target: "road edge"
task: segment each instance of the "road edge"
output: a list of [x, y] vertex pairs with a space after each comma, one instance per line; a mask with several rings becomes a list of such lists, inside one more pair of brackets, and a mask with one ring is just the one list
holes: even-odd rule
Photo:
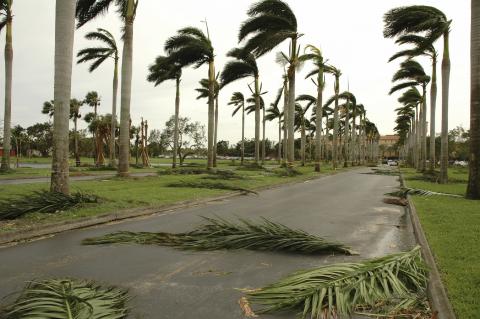
[[[422, 255], [429, 269], [429, 279], [427, 287], [427, 294], [431, 304], [432, 312], [438, 312], [438, 319], [456, 319], [456, 317], [441, 278], [434, 256], [430, 247], [424, 231], [422, 227], [414, 204], [411, 196], [407, 194], [407, 209], [410, 215], [416, 241], [421, 247]], [[406, 186], [401, 171], [399, 176], [401, 187]]]

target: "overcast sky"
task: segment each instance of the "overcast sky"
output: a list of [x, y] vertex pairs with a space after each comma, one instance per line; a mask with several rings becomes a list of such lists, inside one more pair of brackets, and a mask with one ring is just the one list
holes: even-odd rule
[[[469, 51], [470, 27], [470, 0], [430, 0], [426, 1], [398, 0], [344, 0], [326, 1], [288, 0], [297, 18], [299, 32], [306, 34], [299, 40], [302, 46], [312, 44], [321, 48], [325, 57], [329, 62], [342, 70], [341, 91], [346, 90], [349, 82], [350, 91], [356, 95], [358, 102], [366, 106], [368, 118], [377, 124], [381, 134], [393, 133], [397, 95], [388, 96], [392, 76], [398, 67], [398, 63], [387, 63], [388, 58], [400, 48], [390, 39], [384, 39], [382, 35], [383, 24], [382, 17], [385, 12], [393, 7], [412, 4], [433, 5], [440, 9], [452, 20], [450, 41], [451, 67], [450, 96], [450, 128], [460, 125], [469, 126]], [[238, 28], [247, 17], [246, 12], [252, 1], [242, 0], [182, 0], [178, 1], [140, 0], [134, 27], [134, 58], [131, 112], [134, 124], [138, 123], [142, 116], [149, 121], [149, 128], [161, 128], [174, 111], [175, 86], [173, 80], [156, 87], [146, 81], [147, 69], [157, 55], [162, 54], [165, 40], [179, 29], [186, 26], [204, 27], [200, 20], [207, 19], [216, 56], [216, 69], [221, 70], [226, 60], [225, 54], [232, 48], [238, 46]], [[12, 123], [27, 126], [40, 121], [47, 121], [48, 117], [40, 113], [43, 102], [53, 98], [54, 16], [55, 0], [15, 0], [14, 5], [13, 47], [14, 51]], [[95, 90], [101, 95], [102, 101], [99, 113], [111, 113], [113, 62], [107, 62], [92, 74], [88, 72], [87, 65], [73, 65], [72, 97], [83, 98], [88, 91]], [[207, 76], [207, 65], [196, 70], [189, 68], [184, 71], [181, 86], [181, 115], [206, 123], [207, 119], [207, 101], [197, 101], [195, 90], [200, 79]], [[247, 85], [251, 80], [245, 80], [228, 86], [221, 92], [220, 101], [219, 140], [239, 141], [241, 134], [241, 116], [231, 117], [232, 107], [227, 105], [233, 91], [242, 91], [245, 95], [250, 94]], [[269, 105], [282, 83], [282, 70], [274, 60], [275, 51], [258, 59], [263, 90], [269, 92], [264, 98]], [[99, 27], [108, 29], [119, 39], [121, 24], [113, 7], [105, 16], [95, 20], [75, 32], [75, 52], [93, 44], [83, 38], [86, 33]], [[308, 63], [297, 76], [297, 94], [315, 94], [315, 87], [311, 82], [303, 79], [306, 72], [313, 68]], [[247, 137], [254, 137], [254, 114], [247, 117], [246, 130]], [[277, 140], [277, 123], [267, 123], [267, 138]], [[333, 95], [333, 78], [328, 76], [324, 93], [325, 99]], [[4, 66], [1, 62], [0, 98], [3, 102]], [[420, 59], [427, 72], [431, 70], [428, 59]], [[441, 82], [439, 81], [438, 109], [441, 104]], [[288, 43], [284, 43], [277, 51], [288, 49]], [[440, 112], [437, 112], [437, 129], [440, 122]], [[442, 49], [440, 41], [437, 46], [441, 57]], [[4, 46], [4, 32], [0, 44]], [[85, 107], [82, 113], [90, 111]]]

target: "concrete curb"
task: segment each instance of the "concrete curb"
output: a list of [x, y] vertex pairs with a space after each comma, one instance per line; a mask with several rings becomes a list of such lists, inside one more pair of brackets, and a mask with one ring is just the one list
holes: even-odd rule
[[[121, 210], [115, 213], [108, 213], [96, 216], [88, 217], [70, 221], [65, 221], [48, 225], [42, 225], [17, 232], [12, 232], [4, 234], [0, 234], [0, 247], [5, 246], [13, 245], [19, 242], [28, 241], [57, 234], [65, 231], [83, 228], [130, 219], [158, 214], [158, 213], [201, 205], [242, 195], [242, 192], [230, 192], [221, 196], [209, 197], [204, 199], [183, 201], [172, 204], [149, 207], [143, 207]], [[262, 191], [269, 190], [313, 180], [349, 171], [361, 167], [353, 167], [355, 168], [344, 169], [337, 171], [295, 181], [259, 187], [254, 189], [256, 191]]]
[[[447, 295], [446, 290], [443, 284], [431, 249], [429, 245], [425, 234], [422, 227], [415, 207], [410, 195], [407, 195], [408, 206], [407, 207], [411, 219], [415, 237], [417, 242], [421, 247], [423, 257], [429, 269], [429, 282], [427, 288], [427, 294], [431, 304], [432, 312], [438, 312], [438, 319], [456, 319], [456, 317]], [[405, 186], [403, 176], [400, 172], [400, 182], [402, 187]]]

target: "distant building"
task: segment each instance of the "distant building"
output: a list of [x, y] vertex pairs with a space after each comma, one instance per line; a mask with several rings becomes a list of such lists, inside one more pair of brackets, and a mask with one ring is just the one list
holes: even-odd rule
[[398, 135], [382, 135], [384, 136], [380, 136], [379, 143], [379, 147], [380, 157], [385, 158], [397, 158], [399, 157], [399, 153], [397, 148], [396, 145], [400, 138]]
[[[10, 156], [15, 156], [15, 152], [12, 148], [10, 151]], [[3, 156], [3, 147], [0, 146], [0, 157]]]

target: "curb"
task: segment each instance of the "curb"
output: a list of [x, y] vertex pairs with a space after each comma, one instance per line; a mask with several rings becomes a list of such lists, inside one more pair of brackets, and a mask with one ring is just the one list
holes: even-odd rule
[[[91, 217], [87, 217], [72, 221], [65, 221], [48, 225], [44, 225], [30, 228], [22, 231], [3, 234], [0, 234], [0, 248], [21, 242], [33, 240], [71, 230], [90, 227], [108, 223], [115, 222], [158, 214], [163, 212], [207, 204], [211, 202], [227, 199], [242, 195], [242, 192], [230, 192], [223, 195], [201, 199], [183, 201], [172, 204], [162, 205], [151, 207], [143, 207], [121, 210], [115, 213], [108, 213], [101, 215]], [[256, 191], [263, 191], [319, 179], [329, 176], [349, 171], [361, 167], [356, 167], [348, 169], [344, 169], [340, 171], [336, 171], [300, 180], [272, 185], [263, 186], [253, 189]]]
[[[429, 279], [427, 287], [427, 294], [431, 304], [432, 311], [433, 313], [437, 312], [438, 319], [456, 319], [456, 317], [447, 295], [446, 290], [441, 280], [441, 277], [432, 252], [422, 227], [415, 207], [410, 195], [407, 194], [407, 203], [408, 201], [407, 209], [409, 213], [417, 243], [421, 246], [422, 255], [429, 269]], [[403, 176], [400, 172], [400, 181], [402, 188], [404, 185], [404, 181]]]

